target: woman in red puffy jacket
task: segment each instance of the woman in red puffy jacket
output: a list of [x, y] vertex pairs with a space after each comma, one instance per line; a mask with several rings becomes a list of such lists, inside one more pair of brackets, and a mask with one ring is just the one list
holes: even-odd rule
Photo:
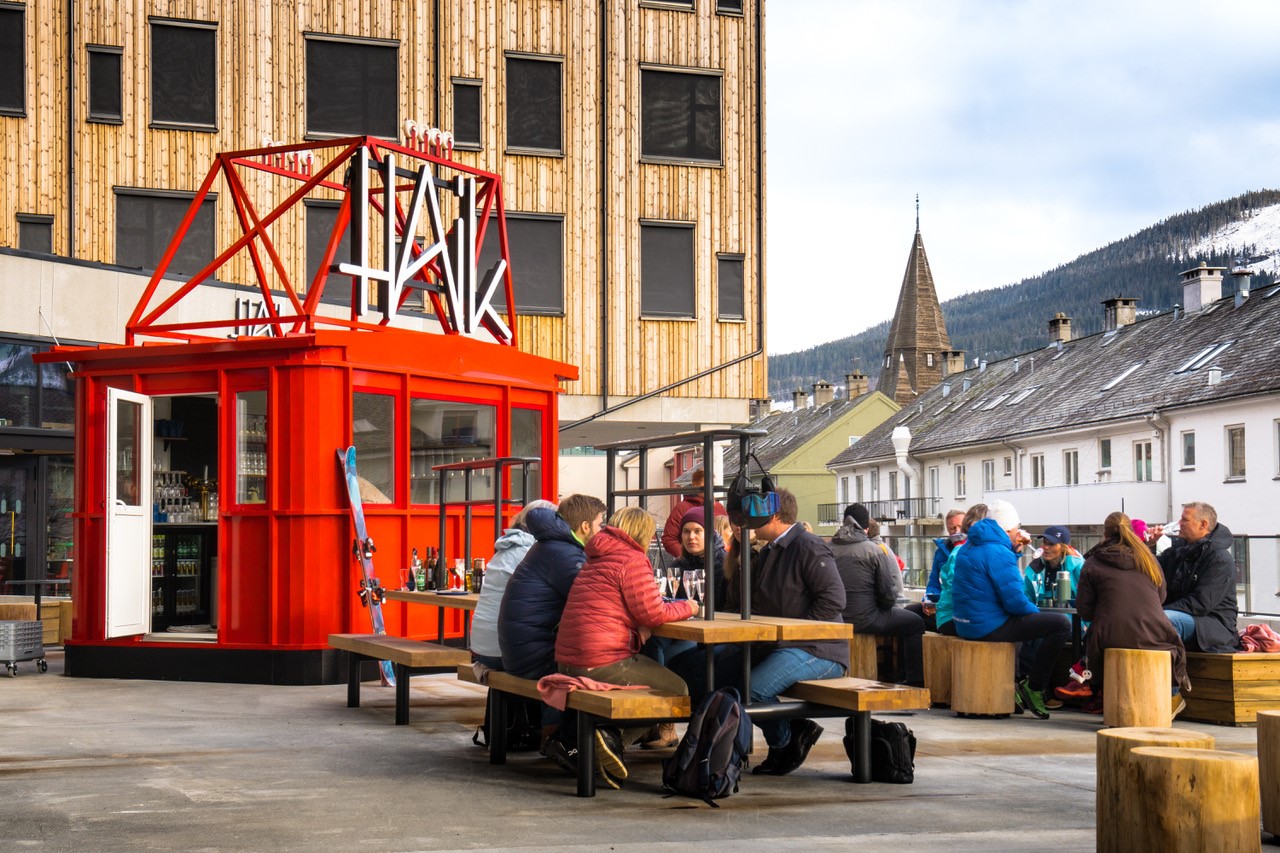
[[[697, 614], [697, 604], [688, 600], [664, 601], [660, 596], [644, 546], [653, 536], [656, 526], [652, 516], [639, 507], [624, 507], [586, 545], [587, 558], [570, 591], [557, 634], [556, 659], [561, 673], [614, 684], [645, 685], [663, 692], [687, 695], [687, 686], [682, 678], [639, 652], [653, 627], [689, 618]], [[644, 732], [644, 727], [623, 733], [608, 728], [597, 730], [597, 763], [607, 783], [627, 776], [622, 757], [622, 745]]]

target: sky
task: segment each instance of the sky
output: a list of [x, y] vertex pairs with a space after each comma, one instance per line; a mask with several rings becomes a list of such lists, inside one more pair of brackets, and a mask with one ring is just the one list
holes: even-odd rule
[[790, 352], [847, 336], [892, 317], [915, 230], [915, 196], [920, 195], [920, 228], [940, 299], [1017, 282], [1174, 215], [1256, 189], [1280, 187], [1280, 0], [771, 0], [766, 8], [767, 347], [770, 353]]

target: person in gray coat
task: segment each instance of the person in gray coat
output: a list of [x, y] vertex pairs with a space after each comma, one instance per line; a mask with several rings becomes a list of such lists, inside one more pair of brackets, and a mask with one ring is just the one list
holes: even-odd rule
[[845, 508], [842, 526], [831, 539], [831, 548], [846, 595], [846, 603], [842, 614], [845, 621], [853, 624], [856, 633], [897, 637], [902, 639], [903, 652], [897, 679], [913, 686], [923, 686], [922, 657], [922, 637], [926, 629], [924, 620], [918, 615], [895, 605], [898, 594], [900, 573], [895, 559], [877, 544], [868, 538], [866, 529], [871, 519], [868, 508], [858, 502]]

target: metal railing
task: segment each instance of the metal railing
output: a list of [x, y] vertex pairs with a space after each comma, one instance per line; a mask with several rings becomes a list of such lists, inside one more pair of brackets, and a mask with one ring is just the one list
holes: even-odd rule
[[[941, 498], [900, 498], [890, 500], [862, 501], [863, 505], [867, 507], [872, 517], [882, 521], [889, 522], [923, 518], [941, 518]], [[839, 525], [842, 521], [841, 515], [846, 504], [831, 503], [818, 505], [819, 524], [828, 525]]]

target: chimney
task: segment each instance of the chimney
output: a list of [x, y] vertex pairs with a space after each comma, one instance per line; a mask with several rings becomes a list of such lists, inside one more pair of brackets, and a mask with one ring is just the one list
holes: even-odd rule
[[867, 393], [869, 386], [869, 378], [860, 370], [856, 368], [850, 373], [845, 376], [848, 398], [853, 399]]
[[980, 373], [985, 372], [987, 366], [987, 362], [984, 358], [978, 361], [978, 368]]
[[942, 354], [943, 362], [943, 377], [965, 372], [965, 351], [954, 350], [956, 351], [947, 351]]
[[1240, 308], [1249, 297], [1252, 271], [1240, 260], [1230, 273], [1233, 282], [1235, 307]]
[[1062, 312], [1058, 312], [1048, 322], [1049, 339], [1050, 343], [1062, 343], [1069, 342], [1072, 337], [1072, 318], [1068, 317]]
[[812, 385], [813, 393], [813, 406], [816, 408], [831, 402], [834, 398], [834, 388], [832, 384], [822, 380], [820, 380]]
[[951, 385], [949, 382], [945, 382], [942, 384], [941, 393], [943, 398], [948, 397], [951, 391]]
[[1117, 296], [1102, 302], [1104, 309], [1104, 332], [1113, 332], [1121, 327], [1133, 324], [1136, 319], [1136, 298]]
[[802, 388], [798, 387], [792, 392], [793, 410], [797, 411], [808, 407], [808, 396]]
[[970, 377], [964, 377], [962, 385], [962, 390], [967, 392], [970, 388], [972, 383]]
[[1221, 367], [1214, 366], [1209, 368], [1207, 373], [1208, 379], [1208, 385], [1213, 386], [1219, 384], [1222, 380], [1222, 374], [1223, 372]]
[[1013, 360], [1013, 372], [1018, 373], [1020, 369], [1020, 359], [1016, 357]]
[[1183, 299], [1183, 308], [1188, 315], [1198, 312], [1222, 298], [1222, 273], [1225, 267], [1209, 267], [1202, 261], [1199, 266], [1182, 273]]
[[767, 397], [765, 398], [751, 399], [749, 406], [749, 420], [754, 421], [770, 413], [772, 399]]

